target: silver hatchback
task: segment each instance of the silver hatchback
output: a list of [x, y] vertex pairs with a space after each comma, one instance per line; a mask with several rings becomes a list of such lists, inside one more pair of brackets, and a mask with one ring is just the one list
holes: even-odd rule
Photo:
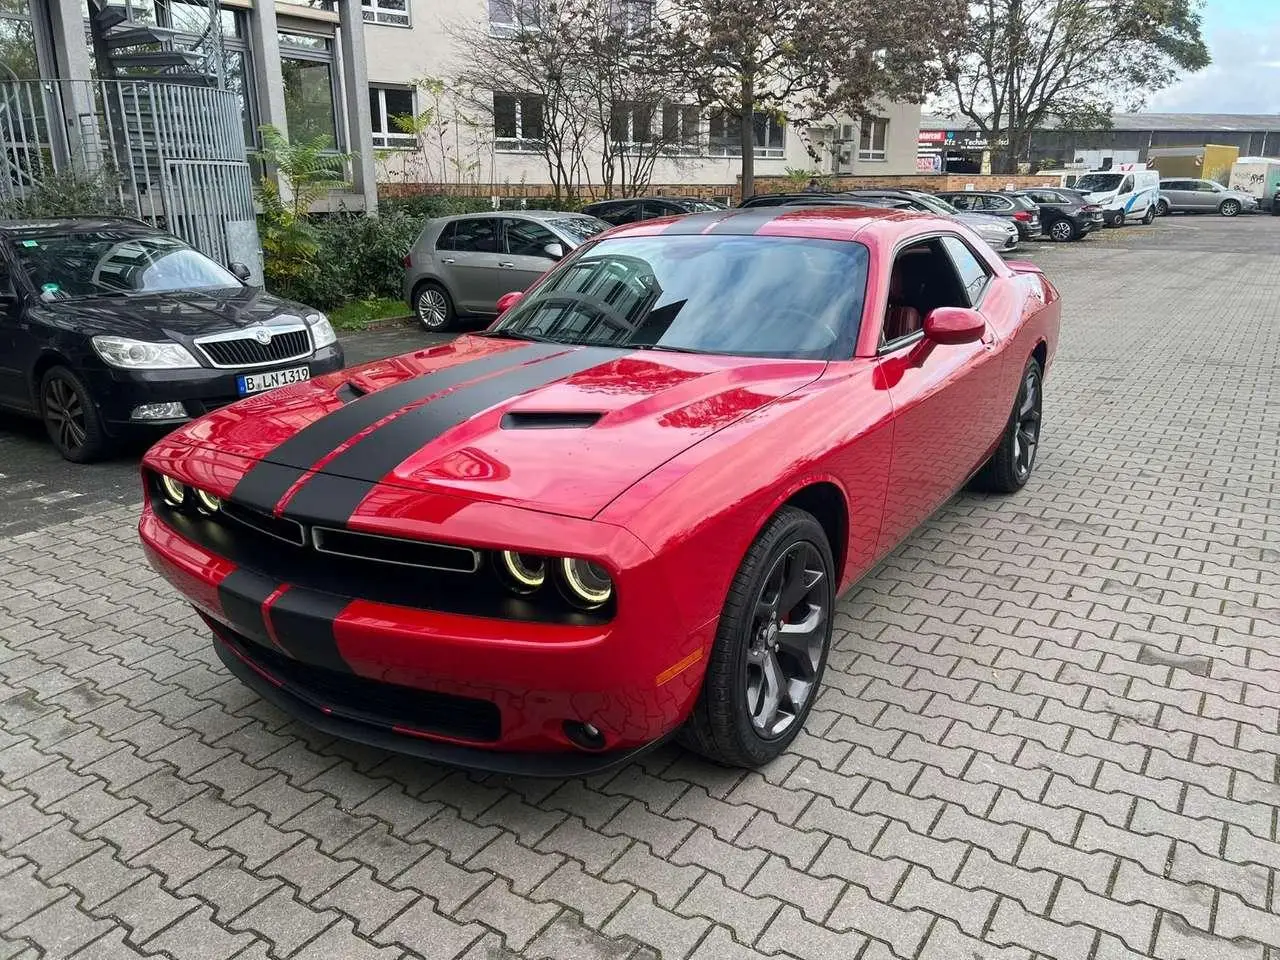
[[435, 332], [449, 329], [461, 317], [495, 317], [497, 300], [508, 292], [524, 290], [571, 250], [610, 226], [603, 221], [588, 215], [555, 211], [530, 210], [461, 215], [428, 220], [405, 260], [404, 297], [425, 329]]

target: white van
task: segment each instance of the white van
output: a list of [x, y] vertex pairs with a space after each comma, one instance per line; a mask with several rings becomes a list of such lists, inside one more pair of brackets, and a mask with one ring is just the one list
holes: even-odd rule
[[1073, 189], [1085, 193], [1087, 201], [1102, 206], [1104, 223], [1110, 226], [1120, 226], [1129, 221], [1139, 219], [1145, 224], [1151, 224], [1156, 217], [1160, 183], [1160, 171], [1153, 169], [1095, 171], [1082, 175], [1076, 182]]

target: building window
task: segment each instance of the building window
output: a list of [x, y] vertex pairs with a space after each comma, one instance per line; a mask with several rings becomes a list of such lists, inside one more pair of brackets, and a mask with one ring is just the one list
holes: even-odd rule
[[370, 86], [369, 91], [373, 146], [381, 148], [412, 149], [417, 147], [417, 137], [411, 130], [415, 115], [413, 90], [401, 88], [386, 88]]
[[525, 30], [538, 29], [540, 25], [538, 0], [488, 0], [488, 8], [491, 33], [502, 35], [514, 34]]
[[672, 153], [687, 154], [697, 154], [699, 150], [701, 119], [700, 109], [697, 105], [675, 104], [664, 104], [662, 111], [662, 139], [665, 150]]
[[386, 25], [406, 27], [411, 26], [409, 13], [408, 0], [361, 0], [363, 18], [365, 22]]
[[338, 133], [332, 41], [329, 37], [281, 32], [279, 38], [287, 126], [290, 139], [296, 141], [321, 139], [329, 148], [341, 149]]
[[501, 151], [537, 152], [541, 150], [544, 133], [543, 118], [543, 99], [540, 95], [524, 94], [494, 93], [493, 102], [495, 149]]
[[[709, 154], [713, 156], [733, 157], [741, 155], [740, 118], [721, 111], [713, 111], [709, 121]], [[754, 137], [754, 157], [764, 159], [781, 159], [784, 155], [785, 125], [774, 116], [756, 113], [753, 117]]]
[[619, 32], [628, 35], [640, 34], [649, 28], [653, 20], [655, 0], [610, 0], [610, 18], [613, 25]]
[[886, 159], [886, 151], [888, 120], [883, 118], [872, 118], [861, 119], [858, 159], [869, 161], [882, 161]]
[[610, 121], [610, 139], [616, 145], [638, 145], [652, 141], [652, 131], [655, 108], [653, 104], [629, 102], [616, 102], [611, 106]]

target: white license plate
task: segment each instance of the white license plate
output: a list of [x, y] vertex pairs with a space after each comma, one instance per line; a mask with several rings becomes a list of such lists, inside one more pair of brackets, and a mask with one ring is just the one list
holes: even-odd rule
[[245, 374], [237, 377], [239, 395], [243, 396], [261, 392], [292, 384], [308, 381], [312, 375], [309, 366], [303, 366], [254, 374]]

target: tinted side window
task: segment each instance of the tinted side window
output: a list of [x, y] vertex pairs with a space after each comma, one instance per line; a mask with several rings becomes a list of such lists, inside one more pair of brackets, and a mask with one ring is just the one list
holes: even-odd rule
[[995, 211], [1010, 211], [1014, 206], [1013, 202], [1007, 198], [994, 196], [985, 196], [985, 209]]
[[548, 257], [544, 249], [549, 244], [560, 243], [559, 239], [548, 229], [532, 221], [512, 218], [506, 220], [505, 240], [507, 253], [516, 256]]
[[684, 212], [673, 204], [663, 201], [651, 201], [644, 201], [642, 215], [641, 219], [645, 220], [662, 217]]
[[971, 305], [978, 301], [989, 277], [986, 267], [982, 263], [963, 241], [955, 237], [943, 237], [941, 242], [950, 256]]
[[497, 218], [487, 217], [454, 221], [454, 244], [451, 249], [462, 252], [498, 253], [498, 226], [499, 222]]
[[596, 215], [601, 219], [615, 225], [619, 225], [636, 221], [640, 218], [640, 202], [629, 202], [616, 204]]
[[455, 222], [449, 222], [442, 230], [436, 242], [436, 249], [441, 250], [451, 250], [455, 249], [454, 245], [455, 239]]
[[974, 209], [973, 201], [976, 199], [973, 196], [965, 194], [948, 195], [943, 198], [959, 209], [964, 210], [969, 210]]

